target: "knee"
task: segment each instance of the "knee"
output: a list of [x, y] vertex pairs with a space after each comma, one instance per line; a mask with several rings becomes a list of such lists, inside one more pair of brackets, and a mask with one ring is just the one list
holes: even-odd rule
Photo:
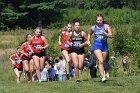
[[30, 69], [30, 73], [32, 73], [34, 70], [35, 69]]
[[67, 59], [68, 64], [71, 60], [69, 59]]
[[81, 66], [80, 65], [79, 70], [83, 70], [83, 66]]
[[20, 75], [15, 76], [18, 78], [20, 78]]
[[29, 72], [29, 68], [25, 68], [27, 69], [24, 69], [24, 72]]
[[77, 63], [75, 66], [74, 64], [74, 68], [79, 69], [79, 67]]
[[104, 61], [103, 60], [99, 60], [99, 65], [103, 65], [104, 63]]
[[40, 68], [38, 67], [36, 67], [36, 70], [40, 70]]

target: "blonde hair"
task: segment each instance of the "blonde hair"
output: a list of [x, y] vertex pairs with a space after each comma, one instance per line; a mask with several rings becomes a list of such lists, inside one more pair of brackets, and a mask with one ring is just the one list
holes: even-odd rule
[[42, 28], [40, 27], [36, 27], [35, 30], [40, 29], [38, 30], [42, 31]]
[[36, 27], [35, 30], [36, 32], [37, 29], [41, 31], [41, 36], [42, 34], [42, 28], [40, 27]]
[[65, 26], [60, 30], [63, 31], [67, 31], [67, 26]]

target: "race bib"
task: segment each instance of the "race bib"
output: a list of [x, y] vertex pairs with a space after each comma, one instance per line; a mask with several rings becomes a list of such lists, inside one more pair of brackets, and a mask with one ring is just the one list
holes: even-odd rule
[[34, 53], [33, 52], [29, 50], [28, 52], [28, 56], [30, 56]]
[[21, 62], [22, 61], [18, 59], [17, 61], [16, 59], [16, 64], [20, 64]]
[[36, 45], [35, 48], [37, 50], [41, 50], [41, 45]]
[[66, 43], [64, 43], [64, 48], [69, 48], [70, 46]]
[[73, 42], [73, 44], [74, 47], [79, 47], [79, 45], [83, 42], [81, 41], [77, 41]]
[[106, 40], [106, 36], [102, 35], [96, 35], [96, 40], [101, 41], [102, 40]]

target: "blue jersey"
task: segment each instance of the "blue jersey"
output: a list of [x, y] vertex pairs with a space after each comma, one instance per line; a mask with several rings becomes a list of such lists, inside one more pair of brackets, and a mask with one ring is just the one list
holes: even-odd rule
[[104, 23], [99, 30], [97, 27], [97, 25], [94, 26], [94, 34], [95, 38], [94, 36], [94, 42], [98, 42], [102, 43], [103, 42], [107, 42], [107, 36], [100, 32], [101, 29], [103, 32], [106, 32], [104, 25]]
[[[97, 25], [94, 25], [94, 30], [93, 28], [94, 34], [94, 44], [92, 49], [94, 50], [98, 50], [98, 49], [102, 51], [103, 52], [107, 52], [108, 50], [108, 46], [107, 39], [108, 37], [104, 34], [101, 32], [106, 32], [104, 25], [104, 23], [99, 30], [97, 27]], [[100, 30], [101, 30], [101, 31], [100, 32]]]

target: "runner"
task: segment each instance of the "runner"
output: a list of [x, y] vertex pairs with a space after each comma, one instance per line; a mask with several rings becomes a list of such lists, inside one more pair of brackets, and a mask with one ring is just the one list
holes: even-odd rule
[[23, 55], [22, 60], [23, 68], [26, 76], [27, 73], [28, 75], [28, 80], [29, 82], [32, 81], [33, 72], [33, 68], [34, 64], [32, 58], [33, 51], [30, 45], [31, 43], [31, 36], [32, 38], [31, 34], [27, 34], [26, 36], [26, 40], [21, 46], [19, 49], [19, 50]]
[[49, 46], [48, 42], [47, 42], [45, 37], [43, 36], [42, 35], [42, 31], [40, 27], [37, 27], [35, 30], [35, 34], [36, 35], [32, 36], [31, 40], [31, 44], [33, 51], [34, 52], [32, 58], [33, 56], [33, 60], [35, 64], [36, 71], [37, 77], [39, 81], [40, 83], [41, 81], [41, 71], [42, 71], [44, 67], [46, 52], [45, 54], [45, 49]]
[[21, 75], [23, 70], [22, 61], [22, 56], [24, 55], [19, 52], [19, 48], [18, 48], [15, 54], [11, 55], [10, 57], [11, 63], [12, 61], [13, 68], [17, 78], [16, 82], [17, 82], [18, 85], [20, 82]]
[[102, 15], [100, 14], [99, 13], [96, 17], [96, 24], [92, 27], [91, 28], [90, 32], [88, 36], [88, 45], [90, 45], [90, 38], [93, 33], [94, 33], [94, 41], [92, 49], [94, 52], [94, 53], [99, 61], [99, 67], [98, 65], [102, 79], [102, 81], [105, 81], [106, 79], [104, 74], [104, 70], [103, 63], [107, 61], [106, 60], [108, 53], [108, 45], [107, 40], [108, 36], [110, 38], [112, 38], [112, 33], [109, 25], [104, 22], [104, 19]]
[[[67, 80], [69, 80], [70, 74], [69, 75], [70, 71], [70, 62], [71, 58], [70, 54], [71, 52], [71, 48], [67, 43], [66, 41], [69, 33], [72, 31], [72, 27], [71, 24], [67, 24], [66, 28], [65, 26], [62, 33], [60, 34], [59, 39], [59, 45], [61, 45], [61, 51], [66, 61], [66, 74]], [[62, 38], [62, 43], [61, 41]]]
[[[81, 30], [80, 29], [80, 21], [77, 19], [75, 19], [73, 23], [74, 27], [74, 31], [72, 33], [71, 31], [67, 39], [67, 43], [72, 47], [71, 52], [71, 54], [72, 60], [74, 64], [74, 73], [75, 71], [76, 82], [78, 83], [80, 82], [79, 71], [79, 70], [83, 70], [84, 55], [84, 47], [87, 43], [88, 42], [84, 40], [87, 40], [87, 37], [85, 32]], [[71, 39], [71, 43], [70, 41]]]

